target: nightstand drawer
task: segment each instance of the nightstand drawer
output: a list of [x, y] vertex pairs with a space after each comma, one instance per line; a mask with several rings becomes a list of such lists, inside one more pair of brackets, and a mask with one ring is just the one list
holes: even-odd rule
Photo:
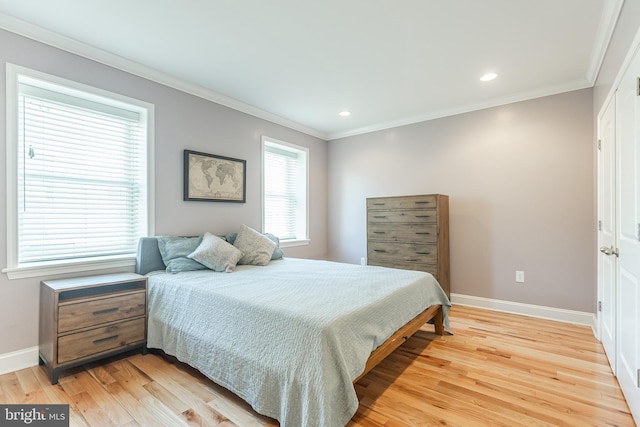
[[143, 342], [145, 338], [145, 317], [124, 322], [64, 336], [58, 339], [58, 352], [57, 363], [60, 364], [90, 356], [136, 343], [137, 342]]
[[108, 322], [144, 315], [146, 311], [146, 291], [139, 291], [132, 293], [121, 295], [108, 297], [64, 305], [60, 304], [58, 315], [58, 332], [61, 333], [101, 324]]

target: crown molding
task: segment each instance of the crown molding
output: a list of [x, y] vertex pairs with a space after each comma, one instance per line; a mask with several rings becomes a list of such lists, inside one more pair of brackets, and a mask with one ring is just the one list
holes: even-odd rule
[[518, 93], [491, 99], [481, 103], [471, 104], [429, 113], [424, 115], [420, 115], [394, 121], [387, 122], [343, 132], [332, 133], [326, 136], [328, 141], [397, 127], [414, 124], [431, 120], [477, 111], [509, 104], [558, 94], [593, 87], [592, 83], [584, 80], [579, 80], [570, 83], [541, 90]]
[[615, 78], [604, 101], [598, 114], [598, 118], [602, 115], [607, 106], [612, 100], [623, 77], [632, 61], [637, 53], [640, 52], [640, 26], [636, 31], [634, 38], [629, 46], [625, 57], [619, 68]]
[[603, 62], [611, 39], [621, 12], [625, 0], [605, 0], [594, 43], [594, 47], [591, 56], [591, 60], [588, 69], [586, 77], [589, 82], [594, 85]]
[[0, 28], [39, 42], [52, 46], [120, 70], [210, 101], [241, 112], [297, 131], [327, 141], [403, 126], [503, 105], [590, 87], [594, 85], [625, 0], [605, 0], [595, 40], [590, 63], [585, 79], [560, 86], [537, 91], [519, 93], [488, 100], [484, 102], [435, 111], [424, 114], [376, 124], [341, 132], [325, 133], [216, 92], [161, 72], [136, 62], [80, 42], [10, 16], [0, 13]]
[[325, 140], [327, 139], [327, 135], [320, 131], [316, 130], [232, 98], [161, 72], [131, 60], [122, 57], [43, 28], [26, 22], [5, 14], [0, 13], [0, 28], [19, 35], [80, 56], [105, 65], [128, 73], [207, 100], [252, 116]]

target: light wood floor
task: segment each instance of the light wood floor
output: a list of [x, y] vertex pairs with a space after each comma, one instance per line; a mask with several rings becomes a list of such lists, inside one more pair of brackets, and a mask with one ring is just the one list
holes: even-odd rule
[[[587, 327], [456, 306], [449, 315], [454, 336], [437, 337], [427, 325], [355, 385], [361, 406], [349, 426], [386, 427], [431, 426], [635, 426], [634, 422], [600, 345]], [[170, 362], [159, 356], [136, 354], [74, 369], [61, 376], [59, 384], [52, 387], [40, 367], [33, 367], [0, 376], [0, 403], [70, 403], [71, 426], [157, 426], [192, 425], [215, 426], [278, 426], [275, 421], [256, 415], [247, 404], [183, 364]]]

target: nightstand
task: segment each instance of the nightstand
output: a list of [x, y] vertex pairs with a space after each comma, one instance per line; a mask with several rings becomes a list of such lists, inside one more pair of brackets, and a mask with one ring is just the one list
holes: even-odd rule
[[40, 288], [39, 362], [47, 372], [53, 385], [57, 383], [60, 372], [66, 369], [137, 348], [146, 353], [147, 321], [147, 278], [137, 274], [125, 273], [57, 280], [42, 281]]

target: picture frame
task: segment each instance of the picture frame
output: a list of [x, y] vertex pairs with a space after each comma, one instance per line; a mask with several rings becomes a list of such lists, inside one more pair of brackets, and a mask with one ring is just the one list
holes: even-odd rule
[[184, 149], [184, 201], [230, 202], [239, 203], [246, 203], [246, 160], [227, 157]]

